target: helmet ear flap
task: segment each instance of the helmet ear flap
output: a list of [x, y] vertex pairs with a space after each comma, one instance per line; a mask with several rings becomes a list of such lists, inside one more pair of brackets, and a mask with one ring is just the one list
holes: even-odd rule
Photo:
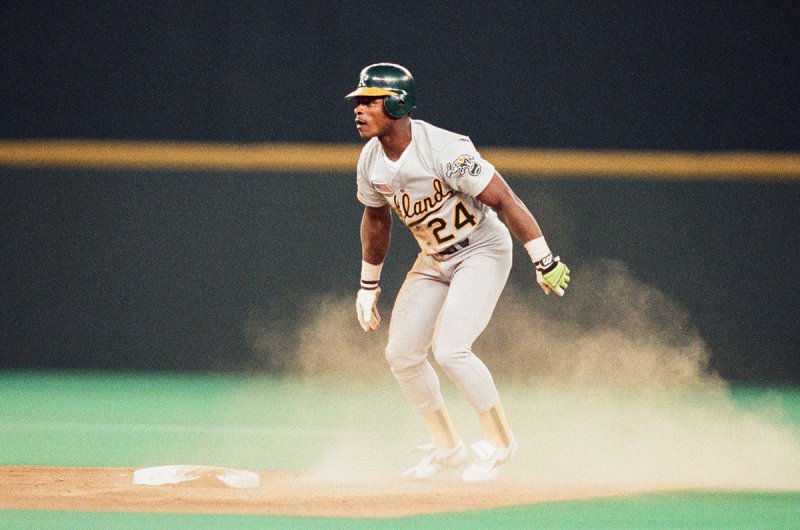
[[392, 117], [399, 118], [409, 113], [411, 111], [406, 109], [406, 101], [407, 93], [401, 90], [397, 90], [395, 95], [385, 97], [385, 107], [388, 114]]

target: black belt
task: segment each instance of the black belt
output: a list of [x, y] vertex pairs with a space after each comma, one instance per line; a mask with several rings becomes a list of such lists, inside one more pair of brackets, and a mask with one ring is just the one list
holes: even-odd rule
[[443, 250], [438, 253], [438, 255], [447, 255], [452, 254], [467, 247], [469, 244], [469, 240], [470, 239], [466, 238], [461, 241], [450, 246]]

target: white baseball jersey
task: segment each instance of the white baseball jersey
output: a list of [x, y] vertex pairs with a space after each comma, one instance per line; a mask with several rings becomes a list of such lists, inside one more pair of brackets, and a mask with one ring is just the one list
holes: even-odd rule
[[411, 119], [412, 141], [396, 162], [387, 159], [378, 138], [371, 138], [362, 149], [357, 168], [357, 197], [363, 205], [379, 208], [388, 202], [399, 218], [410, 228], [424, 254], [435, 254], [468, 237], [486, 217], [496, 217], [496, 213], [489, 207], [474, 198], [487, 186], [495, 171], [494, 166], [482, 158], [468, 137], [439, 128], [420, 120]]

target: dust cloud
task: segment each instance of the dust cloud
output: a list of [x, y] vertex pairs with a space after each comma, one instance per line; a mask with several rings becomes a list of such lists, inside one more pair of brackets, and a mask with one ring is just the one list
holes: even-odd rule
[[688, 314], [661, 292], [635, 279], [621, 263], [604, 262], [590, 269], [579, 270], [568, 294], [562, 299], [542, 297], [537, 285], [525, 292], [507, 288], [496, 309], [492, 322], [473, 348], [501, 380], [522, 380], [531, 382], [582, 385], [603, 385], [660, 388], [678, 385], [705, 386], [717, 384], [719, 380], [708, 371], [710, 355], [697, 331], [691, 327]]
[[[800, 489], [800, 430], [786, 419], [778, 401], [745, 407], [734, 400], [728, 384], [708, 370], [710, 353], [679, 303], [633, 277], [621, 263], [604, 262], [574, 270], [569, 293], [562, 299], [547, 299], [534, 285], [528, 290], [508, 287], [499, 302], [493, 320], [473, 348], [491, 369], [521, 449], [503, 474], [535, 485], [653, 489], [679, 488]], [[383, 356], [391, 304], [383, 308], [384, 324], [377, 333], [365, 333], [357, 326], [352, 299], [320, 298], [309, 304], [305, 324], [293, 339], [293, 370], [304, 377], [378, 381], [393, 384]], [[348, 470], [345, 480], [415, 463], [408, 451], [413, 435], [418, 443], [427, 443], [421, 423], [390, 419], [398, 412], [380, 410], [386, 403], [364, 396], [360, 398], [374, 408], [376, 436], [327, 448], [318, 472], [329, 477]], [[443, 377], [445, 400], [467, 444], [482, 437], [474, 414]], [[353, 442], [369, 445], [353, 463]], [[390, 409], [402, 400], [398, 388]]]
[[[616, 386], [669, 386], [677, 384], [706, 385], [720, 382], [707, 371], [709, 356], [701, 337], [691, 328], [688, 315], [679, 306], [657, 290], [634, 279], [620, 263], [604, 262], [591, 270], [581, 271], [564, 299], [545, 298], [535, 285], [523, 292], [509, 285], [501, 297], [492, 320], [474, 346], [474, 350], [490, 368], [498, 383], [524, 381], [566, 384], [610, 384]], [[387, 340], [391, 300], [381, 300], [382, 326], [377, 332], [363, 333], [356, 320], [353, 300], [319, 297], [309, 302], [304, 313], [305, 324], [290, 338], [280, 338], [295, 354], [289, 367], [293, 372], [311, 377], [366, 378], [380, 377], [389, 371], [382, 353]]]

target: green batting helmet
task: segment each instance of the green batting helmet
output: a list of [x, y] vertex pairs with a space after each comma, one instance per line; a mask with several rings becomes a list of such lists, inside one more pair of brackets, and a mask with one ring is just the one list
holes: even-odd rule
[[408, 114], [415, 109], [416, 94], [414, 78], [408, 70], [400, 65], [389, 63], [378, 63], [365, 67], [361, 72], [357, 89], [347, 95], [348, 99], [362, 96], [369, 97], [385, 97], [385, 109], [390, 116], [398, 118]]

